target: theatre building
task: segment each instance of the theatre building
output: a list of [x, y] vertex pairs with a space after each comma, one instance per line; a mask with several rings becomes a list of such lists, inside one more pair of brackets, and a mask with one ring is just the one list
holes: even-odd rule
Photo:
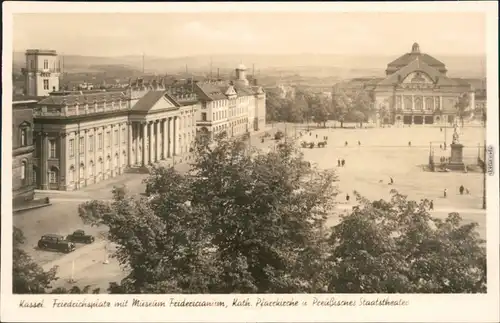
[[[371, 95], [376, 113], [372, 118], [376, 123], [401, 124], [444, 124], [453, 122], [457, 112], [456, 105], [460, 96], [467, 95], [469, 99], [469, 109], [475, 109], [475, 90], [470, 83], [458, 78], [451, 78], [446, 75], [448, 71], [444, 63], [429, 55], [421, 52], [418, 44], [414, 43], [410, 52], [403, 55], [388, 64], [383, 78], [367, 79], [358, 82], [357, 86]], [[334, 87], [333, 96], [337, 93], [339, 87]], [[353, 85], [357, 82], [347, 82]]]
[[34, 195], [34, 178], [36, 175], [33, 171], [33, 157], [34, 152], [33, 137], [34, 124], [33, 119], [32, 110], [37, 101], [24, 99], [25, 100], [13, 100], [12, 108], [13, 112], [12, 125], [12, 154], [13, 202], [14, 206], [33, 199]]
[[110, 92], [52, 95], [40, 101], [34, 109], [35, 125], [35, 145], [36, 157], [34, 161], [33, 171], [36, 175], [36, 185], [39, 189], [60, 190], [75, 190], [122, 174], [127, 167], [141, 167], [177, 156], [184, 156], [189, 150], [195, 137], [196, 113], [199, 106], [194, 95], [180, 95], [176, 97], [170, 94], [161, 82], [146, 83], [139, 79], [124, 92]]

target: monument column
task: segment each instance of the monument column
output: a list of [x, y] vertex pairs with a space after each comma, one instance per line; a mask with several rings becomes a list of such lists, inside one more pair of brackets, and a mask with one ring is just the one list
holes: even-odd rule
[[148, 124], [149, 123], [145, 122], [143, 123], [142, 124], [142, 161], [142, 166], [144, 166], [148, 165], [148, 161], [147, 144], [147, 138]]

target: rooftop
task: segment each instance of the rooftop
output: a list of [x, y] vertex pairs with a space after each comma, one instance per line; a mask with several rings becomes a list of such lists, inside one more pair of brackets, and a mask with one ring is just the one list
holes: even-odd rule
[[46, 55], [57, 56], [57, 54], [56, 50], [40, 49], [28, 49], [27, 51], [26, 49], [25, 55]]

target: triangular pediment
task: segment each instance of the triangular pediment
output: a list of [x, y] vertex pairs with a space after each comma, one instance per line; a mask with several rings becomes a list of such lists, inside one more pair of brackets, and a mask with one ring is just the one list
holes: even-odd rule
[[165, 96], [162, 96], [151, 108], [149, 111], [154, 111], [167, 109], [171, 109], [176, 107], [176, 105], [170, 100]]
[[160, 110], [171, 109], [178, 107], [179, 105], [164, 89], [163, 91], [150, 91], [137, 101], [137, 103], [133, 106], [132, 110], [135, 111], [151, 112]]
[[23, 128], [21, 127], [31, 127], [31, 124], [29, 122], [25, 121], [24, 121], [20, 123], [19, 126], [19, 127]]

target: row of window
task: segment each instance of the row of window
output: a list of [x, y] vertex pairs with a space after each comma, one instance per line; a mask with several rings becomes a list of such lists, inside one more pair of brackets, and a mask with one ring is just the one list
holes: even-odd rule
[[[103, 141], [103, 133], [99, 133], [97, 139], [98, 150], [102, 150], [104, 145], [106, 148], [110, 148], [111, 144], [111, 131], [107, 131], [105, 138], [105, 144]], [[79, 137], [79, 153], [84, 155], [85, 149], [85, 137]], [[74, 139], [69, 139], [69, 156], [72, 157], [75, 155], [75, 148]], [[94, 149], [94, 135], [89, 135], [88, 140], [88, 151], [93, 153]], [[119, 141], [118, 130], [114, 130], [113, 145], [118, 147]], [[126, 130], [124, 127], [122, 130], [122, 143], [125, 144], [126, 142]]]
[[[46, 58], [43, 62], [43, 69], [49, 69], [49, 62]], [[36, 61], [32, 60], [30, 62], [31, 69], [35, 69], [35, 62]], [[55, 67], [55, 61], [54, 63], [54, 69]]]

